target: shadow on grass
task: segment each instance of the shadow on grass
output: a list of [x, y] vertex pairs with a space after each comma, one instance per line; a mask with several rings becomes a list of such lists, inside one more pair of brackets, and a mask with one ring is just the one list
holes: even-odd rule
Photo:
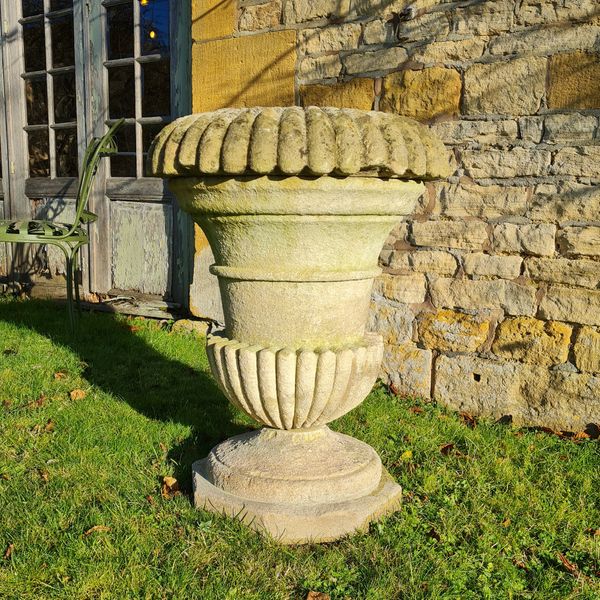
[[[225, 439], [248, 430], [232, 421], [234, 410], [215, 384], [209, 372], [188, 365], [159, 352], [134, 332], [126, 321], [110, 314], [92, 314], [84, 312], [81, 316], [76, 334], [70, 332], [65, 308], [50, 301], [32, 300], [23, 302], [0, 302], [0, 320], [30, 329], [73, 351], [86, 364], [82, 375], [90, 384], [126, 402], [140, 414], [155, 420], [177, 422], [191, 427], [192, 434], [169, 452], [169, 458], [175, 462], [175, 476], [181, 484], [184, 492], [191, 492], [191, 464], [196, 460], [205, 457], [213, 446]], [[202, 351], [202, 340], [197, 340], [198, 352]]]

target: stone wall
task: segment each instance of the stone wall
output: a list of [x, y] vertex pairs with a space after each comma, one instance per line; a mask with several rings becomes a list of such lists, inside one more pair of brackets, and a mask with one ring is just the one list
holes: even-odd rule
[[[596, 0], [394, 1], [352, 0], [224, 0], [194, 1], [193, 48], [194, 111], [230, 106], [301, 104], [342, 106], [398, 112], [431, 124], [456, 156], [456, 171], [449, 181], [429, 184], [417, 217], [397, 226], [380, 258], [385, 271], [375, 287], [371, 327], [386, 336], [385, 375], [398, 394], [432, 397], [457, 409], [498, 417], [509, 415], [517, 422], [577, 430], [600, 418], [600, 5]], [[196, 273], [196, 285], [205, 290], [208, 284], [204, 268]]]

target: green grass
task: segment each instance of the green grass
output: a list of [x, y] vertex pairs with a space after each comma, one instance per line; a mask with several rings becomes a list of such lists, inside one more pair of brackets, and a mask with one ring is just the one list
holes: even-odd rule
[[[330, 594], [332, 599], [468, 598], [600, 598], [600, 516], [599, 442], [595, 440], [570, 441], [552, 435], [481, 421], [473, 428], [439, 406], [390, 397], [383, 388], [376, 389], [361, 406], [332, 426], [367, 442], [379, 452], [384, 463], [406, 492], [402, 510], [359, 534], [336, 543], [283, 548], [234, 521], [195, 509], [190, 503], [191, 461], [204, 456], [215, 443], [255, 425], [227, 403], [210, 378], [201, 339], [171, 333], [167, 325], [109, 315], [83, 314], [79, 336], [73, 341], [67, 332], [65, 308], [44, 302], [0, 300], [0, 598], [18, 599], [63, 598], [127, 598], [272, 599], [305, 598], [309, 589]], [[184, 493], [172, 498], [161, 497], [161, 481], [166, 474], [178, 478]], [[69, 392], [77, 388], [87, 392], [84, 399], [71, 399]], [[97, 524], [109, 529], [84, 534]]]

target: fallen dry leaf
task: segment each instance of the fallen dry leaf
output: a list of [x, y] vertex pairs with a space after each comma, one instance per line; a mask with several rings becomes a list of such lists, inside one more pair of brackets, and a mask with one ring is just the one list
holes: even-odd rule
[[460, 412], [459, 415], [460, 419], [462, 420], [464, 424], [471, 428], [474, 428], [477, 424], [475, 417], [465, 412]]
[[306, 600], [330, 600], [330, 595], [326, 594], [327, 593], [313, 591], [309, 591], [307, 595]]
[[57, 380], [61, 380], [67, 377], [67, 374], [63, 372], [58, 372], [54, 373], [54, 379]]
[[47, 399], [44, 393], [41, 393], [37, 400], [29, 402], [25, 406], [27, 409], [39, 407], [43, 405]]
[[414, 406], [410, 407], [409, 411], [415, 414], [420, 414], [424, 412], [424, 409], [418, 406]]
[[133, 325], [129, 325], [128, 328], [129, 331], [133, 333], [140, 331], [141, 328], [138, 326]]
[[591, 437], [590, 434], [585, 431], [579, 431], [581, 432], [577, 432], [574, 436], [573, 439], [578, 440], [584, 439], [588, 439]]
[[148, 501], [148, 503], [154, 506], [155, 504], [155, 503], [154, 499], [152, 495], [148, 495], [144, 498]]
[[80, 389], [73, 389], [69, 394], [71, 400], [76, 401], [81, 400], [85, 398], [87, 394], [84, 390]]
[[14, 545], [13, 543], [9, 543], [6, 550], [4, 554], [4, 559], [6, 560], [10, 559], [14, 550]]
[[440, 452], [445, 456], [449, 455], [454, 449], [454, 447], [455, 447], [453, 443], [447, 443], [440, 447]]
[[43, 482], [48, 482], [49, 478], [49, 474], [48, 471], [42, 470], [38, 470], [38, 473]]
[[84, 537], [86, 537], [96, 532], [107, 532], [111, 530], [111, 528], [107, 526], [101, 525], [95, 525], [83, 533]]
[[55, 427], [55, 425], [52, 419], [49, 419], [46, 424], [44, 428], [44, 432], [49, 433], [54, 431]]
[[163, 497], [168, 499], [178, 495], [180, 495], [178, 480], [171, 476], [164, 476], [163, 479], [163, 483], [161, 493]]
[[572, 563], [560, 552], [557, 553], [558, 557], [565, 567], [572, 575], [576, 576], [580, 573], [576, 565]]
[[511, 522], [510, 518], [506, 518], [502, 523], [502, 526], [506, 528], [507, 527], [511, 524]]

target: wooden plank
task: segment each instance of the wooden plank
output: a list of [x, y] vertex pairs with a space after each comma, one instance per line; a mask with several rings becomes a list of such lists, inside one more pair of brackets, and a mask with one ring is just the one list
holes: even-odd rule
[[52, 126], [54, 123], [54, 92], [53, 77], [47, 72], [52, 68], [53, 62], [52, 55], [51, 32], [50, 21], [47, 14], [50, 10], [50, 0], [43, 0], [45, 43], [46, 73], [48, 123], [50, 126], [48, 134], [49, 140], [50, 177], [55, 178], [57, 173], [56, 162], [56, 139], [55, 132]]
[[106, 193], [109, 198], [113, 200], [142, 201], [148, 201], [152, 202], [163, 201], [170, 201], [173, 197], [169, 190], [167, 181], [159, 178], [144, 178], [140, 179], [128, 178], [112, 178], [108, 180], [106, 187]]
[[50, 180], [46, 178], [31, 178], [26, 181], [25, 186], [25, 193], [28, 198], [35, 199], [50, 196], [60, 198], [68, 197], [69, 198], [75, 198], [77, 193], [78, 183], [78, 178], [57, 178]]
[[170, 205], [126, 202], [115, 202], [111, 206], [113, 228], [112, 235], [112, 287], [168, 297], [171, 282], [172, 242], [172, 210]]
[[[171, 42], [171, 105], [174, 118], [185, 115], [190, 114], [192, 108], [191, 83], [191, 2], [171, 2], [170, 38]], [[187, 308], [189, 304], [190, 287], [192, 282], [194, 263], [194, 229], [191, 217], [186, 213], [180, 210], [177, 202], [173, 202], [174, 242], [173, 286], [172, 290], [173, 298]]]

